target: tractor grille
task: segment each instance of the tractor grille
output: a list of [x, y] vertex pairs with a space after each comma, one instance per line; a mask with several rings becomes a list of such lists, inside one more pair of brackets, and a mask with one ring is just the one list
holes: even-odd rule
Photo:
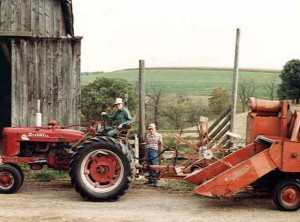
[[8, 143], [7, 135], [3, 135], [2, 143], [2, 145], [0, 140], [0, 146], [1, 147], [0, 151], [0, 155], [3, 155], [3, 151], [6, 146], [7, 148], [7, 141]]

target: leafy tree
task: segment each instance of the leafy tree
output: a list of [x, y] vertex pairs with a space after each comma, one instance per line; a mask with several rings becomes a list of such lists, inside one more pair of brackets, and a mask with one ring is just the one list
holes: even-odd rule
[[115, 98], [119, 97], [126, 101], [127, 96], [129, 98], [126, 105], [131, 112], [132, 115], [136, 109], [137, 103], [136, 99], [137, 97], [132, 85], [124, 79], [106, 78], [100, 78], [82, 88], [81, 99], [81, 103], [82, 107], [81, 108], [83, 119], [88, 120], [97, 120], [101, 118], [100, 113], [103, 111], [109, 112], [109, 113], [113, 111]]
[[218, 114], [227, 109], [230, 103], [230, 96], [228, 91], [227, 90], [220, 87], [216, 88], [214, 88], [210, 96], [209, 101], [209, 107], [213, 113]]
[[299, 103], [300, 95], [300, 60], [298, 59], [294, 59], [289, 61], [284, 65], [282, 72], [281, 70], [281, 72], [280, 77], [282, 81], [278, 89], [278, 95], [280, 99], [292, 99]]

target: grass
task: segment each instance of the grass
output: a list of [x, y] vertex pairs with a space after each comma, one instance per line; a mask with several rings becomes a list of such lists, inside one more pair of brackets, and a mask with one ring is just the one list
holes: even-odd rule
[[[231, 90], [233, 78], [233, 71], [227, 70], [218, 70], [212, 69], [208, 70], [190, 69], [145, 69], [145, 77], [146, 91], [150, 92], [152, 84], [162, 88], [164, 94], [191, 95], [209, 95], [215, 87], [220, 87]], [[267, 83], [274, 81], [280, 84], [279, 72], [273, 71], [258, 70], [256, 71], [240, 71], [239, 76], [239, 81], [247, 80], [255, 82], [257, 96], [262, 97], [266, 97], [266, 93], [265, 88]], [[124, 70], [112, 72], [94, 73], [87, 75], [83, 75], [81, 78], [82, 85], [86, 85], [91, 82], [92, 82], [97, 78], [105, 77], [110, 78], [121, 78], [125, 79], [134, 85], [137, 85], [138, 79], [138, 70], [131, 69], [133, 70]]]
[[197, 185], [187, 182], [183, 180], [174, 180], [162, 179], [161, 182], [162, 186], [169, 190], [175, 191], [186, 192], [190, 192], [198, 186], [200, 185]]
[[20, 166], [22, 169], [25, 175], [25, 180], [33, 180], [41, 182], [50, 182], [54, 180], [68, 180], [69, 178], [68, 171], [61, 171], [49, 168], [46, 166], [45, 166], [40, 170], [31, 170], [28, 164], [20, 164]]

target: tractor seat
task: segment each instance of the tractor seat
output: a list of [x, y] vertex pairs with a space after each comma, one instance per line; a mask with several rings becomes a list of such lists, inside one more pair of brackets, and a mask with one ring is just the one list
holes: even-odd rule
[[118, 136], [119, 137], [127, 138], [130, 130], [132, 126], [131, 124], [127, 124], [123, 125], [122, 129], [119, 131]]

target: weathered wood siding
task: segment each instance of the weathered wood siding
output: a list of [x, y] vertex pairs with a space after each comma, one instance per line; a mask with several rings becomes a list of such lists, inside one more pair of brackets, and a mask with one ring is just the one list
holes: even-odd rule
[[35, 124], [35, 116], [37, 104], [37, 100], [41, 99], [41, 111], [43, 115], [42, 121], [43, 125], [47, 124], [49, 120], [55, 119], [62, 125], [78, 123], [80, 119], [80, 65], [81, 43], [80, 39], [13, 39], [12, 44], [12, 126], [31, 126]]
[[61, 8], [61, 0], [0, 0], [0, 31], [7, 32], [18, 32], [22, 33], [27, 32], [31, 32], [33, 37], [57, 37], [66, 36], [65, 24], [64, 23], [63, 14]]

